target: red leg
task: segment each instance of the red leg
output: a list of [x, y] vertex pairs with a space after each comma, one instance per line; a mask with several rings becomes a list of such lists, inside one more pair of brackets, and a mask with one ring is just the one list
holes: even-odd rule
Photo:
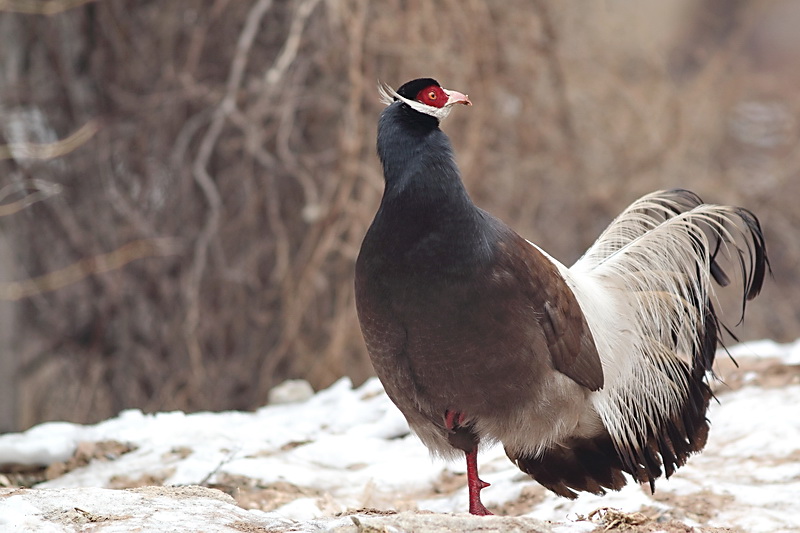
[[492, 514], [482, 503], [480, 499], [480, 490], [491, 485], [483, 481], [478, 477], [477, 456], [477, 445], [472, 451], [466, 453], [467, 465], [467, 471], [469, 498], [469, 512], [474, 515], [479, 515], [483, 516]]
[[[477, 456], [477, 440], [469, 451], [465, 451], [467, 463], [467, 475], [469, 498], [469, 511], [471, 514], [484, 516], [493, 514], [483, 505], [480, 499], [480, 491], [484, 488], [489, 486], [489, 483], [483, 481], [478, 477]], [[449, 430], [454, 431], [464, 422], [464, 417], [463, 413], [447, 410], [445, 413], [445, 425]]]

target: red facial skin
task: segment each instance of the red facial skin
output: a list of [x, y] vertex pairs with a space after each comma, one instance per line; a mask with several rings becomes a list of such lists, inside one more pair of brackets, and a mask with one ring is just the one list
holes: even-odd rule
[[434, 85], [429, 86], [418, 93], [415, 99], [422, 103], [433, 107], [440, 108], [444, 107], [447, 103], [449, 98], [442, 87]]

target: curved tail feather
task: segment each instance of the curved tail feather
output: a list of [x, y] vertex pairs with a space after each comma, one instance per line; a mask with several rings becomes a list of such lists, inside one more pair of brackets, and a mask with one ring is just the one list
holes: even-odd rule
[[689, 456], [705, 447], [709, 425], [705, 416], [712, 394], [707, 381], [723, 331], [731, 332], [719, 319], [714, 306], [716, 296], [713, 282], [724, 287], [731, 283], [723, 265], [736, 268], [741, 279], [742, 321], [747, 302], [759, 294], [770, 268], [763, 234], [756, 215], [743, 208], [704, 204], [696, 194], [685, 190], [658, 191], [636, 201], [612, 222], [585, 255], [569, 269], [561, 270], [583, 310], [600, 354], [606, 379], [604, 389], [593, 394], [593, 404], [605, 428], [598, 436], [576, 438], [531, 457], [512, 457], [522, 469], [556, 493], [574, 498], [576, 489], [599, 493], [625, 485], [622, 471], [652, 486], [663, 470], [668, 478]]

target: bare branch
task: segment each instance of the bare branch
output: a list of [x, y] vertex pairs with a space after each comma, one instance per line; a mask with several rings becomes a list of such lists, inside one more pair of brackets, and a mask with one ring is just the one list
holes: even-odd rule
[[263, 82], [266, 89], [271, 89], [283, 76], [296, 57], [298, 52], [301, 38], [307, 19], [319, 3], [319, 0], [305, 0], [298, 8], [290, 26], [289, 33], [282, 50], [272, 67], [265, 73]]
[[9, 12], [27, 14], [53, 15], [90, 3], [98, 0], [0, 0], [0, 12]]
[[31, 179], [33, 180], [27, 180], [20, 184], [11, 184], [0, 189], [0, 202], [15, 192], [22, 190], [34, 189], [35, 190], [18, 200], [0, 205], [0, 217], [11, 215], [35, 203], [46, 199], [58, 194], [62, 191], [61, 185], [41, 180]]
[[38, 143], [11, 143], [7, 145], [0, 145], [0, 160], [11, 159], [37, 159], [46, 160], [56, 158], [67, 154], [75, 150], [84, 144], [95, 135], [100, 128], [100, 122], [97, 120], [91, 120], [66, 138], [52, 143], [36, 144]]
[[202, 353], [195, 334], [200, 318], [200, 308], [199, 301], [200, 285], [208, 259], [207, 255], [211, 241], [218, 230], [222, 202], [215, 181], [208, 172], [207, 167], [228, 115], [235, 109], [237, 94], [241, 86], [250, 51], [259, 27], [263, 18], [272, 5], [272, 0], [260, 0], [253, 5], [247, 16], [244, 27], [239, 37], [227, 82], [225, 95], [216, 110], [209, 127], [202, 139], [198, 154], [193, 165], [193, 177], [204, 194], [209, 205], [208, 217], [196, 241], [191, 273], [188, 279], [186, 293], [188, 306], [184, 326], [184, 332], [194, 373], [199, 375], [202, 371]]
[[159, 238], [131, 242], [111, 252], [83, 259], [64, 268], [47, 274], [26, 280], [0, 283], [0, 300], [16, 301], [39, 294], [55, 291], [82, 280], [92, 275], [97, 275], [118, 269], [135, 260], [147, 257], [176, 255], [181, 248], [176, 240], [171, 238]]

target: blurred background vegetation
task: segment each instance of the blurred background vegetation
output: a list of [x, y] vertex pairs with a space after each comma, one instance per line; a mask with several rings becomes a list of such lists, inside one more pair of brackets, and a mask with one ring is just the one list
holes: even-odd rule
[[739, 330], [740, 338], [795, 339], [800, 321], [800, 149], [800, 3], [789, 0], [636, 1], [425, 0], [0, 0], [0, 431], [26, 428], [42, 420], [98, 421], [129, 407], [156, 410], [252, 409], [264, 403], [270, 387], [289, 377], [303, 377], [319, 388], [346, 374], [359, 382], [371, 374], [354, 311], [352, 280], [354, 258], [382, 194], [382, 177], [374, 151], [379, 79], [394, 85], [425, 75], [470, 95], [475, 106], [457, 110], [445, 124], [473, 199], [566, 263], [574, 261], [618, 212], [642, 194], [658, 188], [687, 187], [710, 202], [740, 204], [758, 213], [764, 225], [775, 275]]

